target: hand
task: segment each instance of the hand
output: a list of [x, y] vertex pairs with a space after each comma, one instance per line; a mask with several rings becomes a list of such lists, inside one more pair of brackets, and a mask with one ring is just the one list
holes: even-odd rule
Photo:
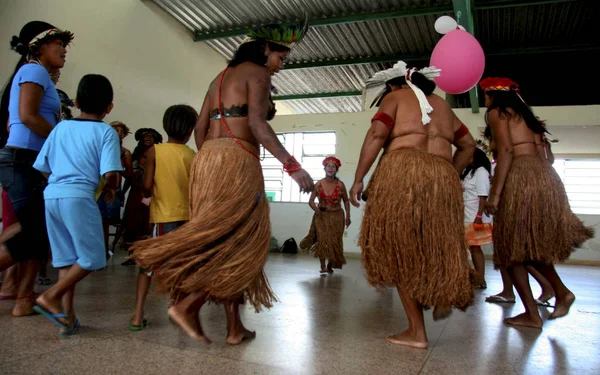
[[476, 217], [474, 221], [474, 224], [483, 224], [482, 218], [480, 218]]
[[116, 191], [115, 191], [111, 189], [104, 189], [103, 191], [104, 201], [108, 203], [113, 203], [116, 197]]
[[300, 186], [300, 191], [304, 193], [311, 193], [314, 188], [314, 184], [313, 180], [309, 174], [303, 168], [291, 174], [292, 179]]
[[364, 188], [364, 185], [362, 181], [360, 182], [355, 182], [352, 187], [350, 191], [350, 200], [353, 206], [357, 207], [361, 207], [359, 201], [361, 200], [361, 196]]
[[351, 221], [350, 216], [347, 216], [346, 219], [346, 228], [347, 228], [351, 225]]
[[487, 200], [486, 205], [486, 213], [489, 215], [495, 215], [497, 212], [500, 199], [498, 195], [490, 195]]

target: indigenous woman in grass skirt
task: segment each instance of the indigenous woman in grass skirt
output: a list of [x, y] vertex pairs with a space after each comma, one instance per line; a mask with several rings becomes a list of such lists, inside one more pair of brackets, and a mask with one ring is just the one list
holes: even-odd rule
[[[419, 70], [406, 68], [406, 63], [400, 62], [391, 69], [378, 73], [367, 82], [366, 93], [376, 91], [378, 95], [374, 102], [380, 105], [364, 141], [350, 197], [356, 207], [363, 191], [363, 179], [383, 147], [384, 152], [369, 184], [368, 196], [359, 241], [362, 251], [363, 264], [369, 283], [377, 288], [392, 287], [397, 288], [409, 320], [409, 328], [405, 332], [388, 337], [388, 342], [420, 348], [429, 347], [424, 325], [423, 308], [434, 307], [434, 319], [446, 317], [454, 306], [464, 310], [469, 304], [473, 293], [469, 279], [469, 267], [463, 220], [463, 198], [459, 175], [470, 162], [475, 148], [475, 143], [468, 130], [457, 118], [445, 100], [433, 93], [435, 86], [433, 78], [439, 75], [439, 70], [432, 67]], [[458, 150], [452, 155], [452, 145]]]
[[[343, 251], [343, 239], [344, 229], [350, 225], [350, 206], [347, 191], [343, 182], [335, 176], [341, 166], [341, 161], [334, 157], [327, 157], [323, 162], [325, 169], [326, 177], [317, 183], [309, 201], [310, 207], [315, 211], [309, 233], [300, 243], [300, 248], [310, 252], [320, 259], [321, 267], [320, 273], [333, 273], [334, 268], [341, 269], [346, 262]], [[315, 205], [315, 199], [318, 195], [319, 205]], [[343, 200], [345, 210], [345, 216], [341, 204]]]
[[494, 215], [494, 267], [507, 269], [527, 312], [505, 320], [505, 324], [541, 328], [543, 323], [531, 291], [526, 265], [531, 265], [541, 273], [551, 284], [556, 294], [556, 306], [549, 318], [554, 319], [567, 315], [575, 299], [574, 295], [564, 284], [552, 264], [566, 260], [574, 249], [593, 236], [593, 231], [585, 226], [571, 211], [563, 183], [547, 158], [548, 144], [544, 139], [546, 129], [521, 98], [517, 84], [507, 78], [488, 78], [481, 81], [480, 85], [485, 92], [487, 112], [486, 117], [488, 127], [486, 133], [490, 137], [492, 151], [497, 155], [497, 163], [486, 207], [487, 213]]
[[192, 165], [190, 176], [190, 221], [183, 226], [163, 236], [135, 244], [133, 257], [140, 267], [156, 270], [155, 278], [158, 288], [170, 292], [173, 304], [168, 311], [169, 317], [197, 341], [211, 343], [204, 335], [199, 318], [199, 310], [208, 301], [224, 303], [227, 320], [227, 344], [239, 344], [245, 339], [253, 338], [255, 333], [246, 329], [240, 319], [239, 304], [248, 301], [258, 312], [262, 306], [271, 307], [275, 298], [263, 269], [268, 253], [271, 235], [268, 203], [265, 194], [259, 151], [259, 143], [284, 165], [284, 170], [299, 184], [301, 191], [312, 192], [314, 186], [312, 178], [283, 147], [267, 121], [268, 114], [273, 112], [269, 107], [271, 77], [283, 68], [283, 62], [294, 44], [300, 41], [308, 29], [305, 23], [296, 26], [270, 25], [255, 29], [239, 48], [225, 70], [216, 77], [209, 87], [195, 130], [196, 145], [199, 151]]

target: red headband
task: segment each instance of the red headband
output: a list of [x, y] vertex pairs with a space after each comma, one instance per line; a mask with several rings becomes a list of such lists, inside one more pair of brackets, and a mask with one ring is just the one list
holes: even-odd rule
[[328, 164], [326, 163], [332, 162], [336, 165], [338, 169], [342, 166], [341, 161], [335, 157], [331, 156], [332, 157], [328, 157], [323, 160], [323, 166], [325, 166]]
[[519, 93], [519, 87], [517, 83], [508, 78], [497, 78], [489, 77], [480, 81], [479, 85], [485, 92], [494, 90], [499, 91], [507, 91], [514, 90]]

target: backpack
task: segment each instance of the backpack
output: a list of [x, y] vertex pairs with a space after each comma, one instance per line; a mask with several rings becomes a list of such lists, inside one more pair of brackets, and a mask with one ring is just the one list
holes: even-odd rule
[[294, 238], [289, 238], [289, 239], [285, 241], [283, 245], [279, 250], [280, 253], [291, 254], [297, 254], [298, 252], [298, 247], [296, 242]]

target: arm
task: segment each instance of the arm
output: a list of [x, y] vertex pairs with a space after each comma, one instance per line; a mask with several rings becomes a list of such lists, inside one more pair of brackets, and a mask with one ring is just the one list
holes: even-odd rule
[[[276, 158], [284, 165], [293, 160], [292, 157], [280, 142], [273, 130], [266, 120], [269, 104], [269, 100], [271, 84], [271, 77], [270, 73], [265, 67], [257, 67], [253, 68], [247, 83], [248, 91], [248, 122], [250, 130], [256, 139]], [[307, 172], [301, 169], [290, 174], [304, 192], [311, 192], [314, 188], [313, 180]]]
[[[377, 114], [371, 124], [371, 126], [366, 135], [361, 150], [358, 165], [356, 170], [354, 183], [350, 193], [350, 200], [354, 206], [359, 207], [359, 203], [364, 185], [363, 180], [373, 164], [389, 136], [394, 125], [395, 117], [397, 106], [395, 102], [387, 98], [384, 99]], [[389, 117], [392, 123], [387, 123], [377, 117], [380, 113]]]
[[344, 183], [340, 181], [342, 185], [342, 192], [341, 197], [343, 201], [346, 217], [346, 227], [349, 227], [351, 223], [350, 208], [350, 202], [348, 198], [348, 193]]
[[460, 121], [456, 115], [454, 115], [454, 139], [453, 144], [457, 149], [453, 156], [453, 165], [459, 175], [460, 175], [469, 164], [474, 153], [476, 145], [474, 140], [470, 133], [464, 124]]
[[315, 202], [315, 199], [318, 193], [319, 185], [319, 183], [317, 183], [317, 184], [311, 193], [309, 200], [309, 205], [314, 212], [318, 214], [320, 211], [318, 207]]
[[119, 176], [119, 172], [113, 171], [104, 174], [103, 176], [106, 182], [105, 188], [103, 189], [109, 189], [113, 191], [117, 189], [118, 185]]
[[476, 192], [479, 198], [479, 203], [476, 217], [474, 221], [475, 224], [483, 224], [482, 217], [485, 210], [486, 203], [490, 188], [490, 175], [488, 171], [484, 168], [480, 168], [475, 172]]
[[155, 159], [156, 155], [154, 146], [145, 152], [146, 160], [147, 163], [143, 178], [144, 180], [143, 184], [144, 192], [144, 197], [149, 198], [152, 192], [153, 184], [155, 174], [156, 164]]
[[208, 96], [207, 92], [201, 110], [194, 129], [194, 135], [196, 146], [199, 152], [205, 140], [210, 124], [210, 118], [209, 116], [210, 112]]
[[269, 104], [269, 100], [271, 84], [271, 77], [268, 70], [258, 66], [254, 71], [255, 73], [248, 79], [248, 121], [250, 129], [255, 138], [276, 158], [282, 163], [288, 162], [292, 157], [280, 142], [273, 130], [266, 120]]
[[131, 152], [125, 148], [124, 152], [125, 156], [125, 163], [123, 175], [126, 179], [130, 179], [133, 174], [132, 157], [132, 156]]
[[44, 90], [38, 83], [26, 82], [21, 85], [19, 100], [19, 118], [24, 125], [34, 133], [46, 139], [54, 127], [42, 116], [39, 113], [42, 99], [44, 95]]
[[488, 201], [486, 209], [491, 214], [495, 214], [497, 210], [497, 206], [507, 177], [513, 160], [513, 149], [508, 118], [500, 116], [497, 110], [492, 110], [489, 114], [489, 121], [492, 132], [492, 135], [496, 145], [497, 155], [495, 173], [493, 177]]

